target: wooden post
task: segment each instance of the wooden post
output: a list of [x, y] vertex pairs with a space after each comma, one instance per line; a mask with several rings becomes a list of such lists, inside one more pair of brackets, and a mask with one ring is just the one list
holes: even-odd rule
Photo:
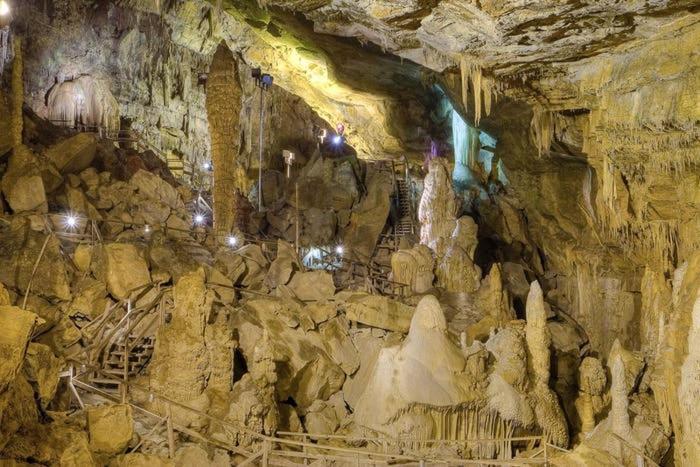
[[307, 452], [308, 452], [306, 444], [307, 442], [307, 438], [306, 434], [303, 434], [302, 439], [303, 444], [304, 442], [303, 451], [303, 452], [305, 456], [303, 461], [304, 465], [308, 465], [308, 457], [306, 457]]
[[172, 460], [175, 456], [175, 441], [172, 414], [171, 404], [167, 402], [166, 408], [167, 426], [168, 444], [169, 452], [169, 456]]
[[263, 443], [263, 447], [262, 466], [264, 467], [268, 467], [269, 465], [269, 442], [266, 438]]
[[123, 376], [123, 380], [122, 403], [125, 404], [127, 403], [127, 398], [129, 379], [129, 360], [130, 356], [129, 341], [130, 319], [131, 307], [131, 301], [129, 298], [127, 305], [127, 313], [126, 328], [124, 336], [124, 352], [123, 356], [124, 360]]
[[548, 457], [548, 448], [547, 450], [548, 443], [547, 436], [544, 436], [544, 434], [542, 440], [543, 438], [544, 448], [543, 446], [544, 452], [543, 450], [544, 456], [544, 463], [545, 467], [547, 467], [549, 466]]
[[299, 199], [298, 180], [295, 184], [295, 210], [296, 222], [295, 231], [296, 229], [295, 236], [295, 247], [298, 256], [299, 252], [300, 226], [299, 207]]

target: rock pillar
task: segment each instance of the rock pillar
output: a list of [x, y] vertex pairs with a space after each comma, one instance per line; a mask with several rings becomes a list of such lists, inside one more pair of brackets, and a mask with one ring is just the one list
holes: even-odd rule
[[239, 134], [240, 106], [242, 90], [238, 77], [238, 65], [232, 53], [223, 41], [217, 48], [212, 61], [207, 82], [206, 105], [211, 143], [211, 150], [213, 170], [213, 196], [214, 228], [217, 240], [222, 243], [236, 226], [236, 202], [239, 196], [240, 185], [237, 179], [237, 158], [239, 146]]

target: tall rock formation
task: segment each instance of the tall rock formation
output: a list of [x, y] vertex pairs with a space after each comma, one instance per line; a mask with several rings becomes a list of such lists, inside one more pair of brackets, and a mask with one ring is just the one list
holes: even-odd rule
[[213, 194], [214, 228], [218, 242], [223, 242], [236, 226], [236, 203], [240, 195], [240, 185], [237, 176], [237, 158], [239, 146], [239, 124], [240, 116], [239, 109], [242, 91], [238, 78], [238, 65], [230, 50], [223, 41], [218, 47], [213, 57], [207, 82], [206, 105], [211, 141], [211, 150], [213, 170]]

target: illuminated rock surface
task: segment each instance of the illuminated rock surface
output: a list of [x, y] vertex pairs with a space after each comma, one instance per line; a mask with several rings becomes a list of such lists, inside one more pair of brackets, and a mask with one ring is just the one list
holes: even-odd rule
[[[232, 465], [261, 453], [253, 462], [290, 460], [279, 452], [303, 452], [284, 439], [339, 447], [408, 456], [407, 463], [542, 456], [541, 445], [505, 439], [512, 436], [541, 436], [569, 452], [548, 451], [552, 465], [637, 465], [641, 462], [692, 467], [700, 463], [698, 368], [700, 268], [699, 15], [693, 2], [377, 0], [42, 2], [11, 2], [11, 16], [0, 16], [0, 465]], [[257, 67], [274, 77], [273, 86], [262, 92], [250, 74]], [[130, 353], [129, 392], [124, 395], [124, 353]], [[362, 446], [355, 437], [383, 438]], [[167, 413], [175, 424], [169, 437]]]

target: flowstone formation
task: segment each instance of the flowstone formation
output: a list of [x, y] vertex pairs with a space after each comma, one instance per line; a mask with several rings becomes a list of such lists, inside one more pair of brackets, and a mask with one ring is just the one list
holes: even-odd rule
[[[320, 463], [458, 464], [468, 459], [484, 465], [498, 461], [563, 465], [699, 465], [700, 257], [699, 9], [692, 2], [464, 1], [164, 1], [0, 2], [0, 464], [107, 466]], [[275, 84], [262, 91], [250, 73], [259, 67]]]
[[[383, 348], [377, 356], [368, 384], [355, 409], [354, 422], [361, 426], [392, 437], [401, 436], [430, 448], [429, 440], [440, 439], [465, 441], [471, 452], [460, 452], [464, 456], [508, 458], [512, 443], [492, 445], [468, 441], [511, 437], [517, 431], [538, 428], [557, 445], [565, 446], [569, 443], [566, 423], [556, 398], [548, 387], [550, 351], [545, 322], [534, 312], [528, 316], [524, 332], [530, 352], [525, 352], [522, 323], [513, 323], [492, 335], [485, 344], [478, 342], [461, 349], [452, 343], [447, 332], [447, 323], [440, 305], [435, 297], [427, 294], [417, 305], [408, 334], [399, 346]], [[421, 384], [415, 385], [415, 377], [420, 377]]]

